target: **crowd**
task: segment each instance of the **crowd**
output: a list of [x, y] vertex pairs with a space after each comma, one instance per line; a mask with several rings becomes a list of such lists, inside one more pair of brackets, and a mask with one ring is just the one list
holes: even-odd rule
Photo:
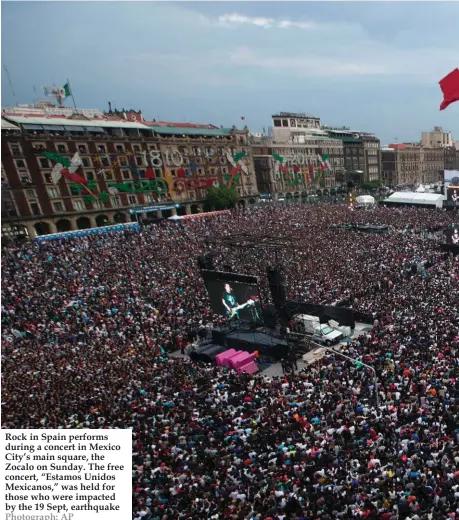
[[[2, 256], [2, 427], [9, 428], [133, 428], [133, 519], [158, 520], [194, 519], [282, 520], [371, 518], [385, 520], [459, 519], [459, 260], [440, 251], [437, 237], [428, 236], [428, 230], [456, 222], [458, 214], [416, 209], [377, 209], [361, 212], [339, 205], [310, 206], [299, 205], [259, 207], [219, 218], [155, 225], [137, 233], [116, 234], [12, 247]], [[278, 262], [283, 266], [290, 298], [327, 303], [348, 299], [356, 311], [375, 315], [374, 329], [345, 346], [344, 352], [377, 369], [378, 386], [367, 369], [331, 355], [281, 378], [242, 375], [167, 355], [187, 344], [194, 330], [223, 320], [213, 314], [195, 262], [205, 249], [204, 236], [262, 232], [285, 238], [287, 246], [279, 252]], [[266, 266], [275, 262], [263, 249], [245, 254], [228, 250], [215, 258], [217, 266], [228, 265], [238, 272], [259, 275], [264, 303], [270, 299], [262, 278]], [[351, 222], [389, 225], [390, 230], [385, 236], [334, 230], [330, 226]], [[422, 267], [413, 277], [407, 274], [413, 263]]]

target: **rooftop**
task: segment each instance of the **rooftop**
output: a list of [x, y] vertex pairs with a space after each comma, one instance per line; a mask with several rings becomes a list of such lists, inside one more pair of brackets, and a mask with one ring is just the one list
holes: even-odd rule
[[229, 128], [211, 128], [199, 127], [167, 126], [157, 126], [151, 125], [150, 128], [153, 132], [159, 135], [163, 135], [206, 136], [212, 136], [216, 137], [223, 136], [231, 136], [233, 129]]
[[214, 125], [210, 124], [205, 124], [183, 123], [168, 122], [158, 121], [144, 121], [144, 124], [151, 127], [153, 126], [158, 127], [170, 127], [191, 128], [214, 129], [218, 129], [218, 127]]
[[273, 119], [275, 117], [286, 117], [299, 118], [318, 119], [318, 120], [321, 118], [308, 114], [304, 113], [286, 112], [279, 112], [281, 113], [272, 115]]
[[118, 118], [98, 118], [90, 119], [86, 118], [80, 119], [73, 119], [60, 116], [37, 117], [35, 116], [18, 116], [4, 115], [5, 118], [11, 122], [22, 125], [31, 125], [40, 127], [83, 127], [112, 128], [135, 129], [149, 130], [145, 124], [131, 122]]

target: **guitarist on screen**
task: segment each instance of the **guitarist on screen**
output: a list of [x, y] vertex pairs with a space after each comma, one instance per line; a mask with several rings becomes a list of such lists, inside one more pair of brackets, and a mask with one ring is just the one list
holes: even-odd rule
[[225, 291], [223, 293], [222, 298], [222, 302], [226, 310], [229, 317], [239, 319], [239, 311], [244, 308], [255, 304], [254, 300], [250, 299], [244, 304], [239, 305], [233, 293], [231, 286], [227, 282], [224, 286]]

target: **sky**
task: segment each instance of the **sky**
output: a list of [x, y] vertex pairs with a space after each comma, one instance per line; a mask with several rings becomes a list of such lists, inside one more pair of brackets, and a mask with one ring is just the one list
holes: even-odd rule
[[108, 101], [118, 108], [142, 110], [146, 119], [193, 122], [242, 127], [245, 123], [254, 132], [271, 126], [271, 115], [281, 111], [304, 112], [321, 118], [321, 123], [330, 126], [347, 126], [359, 131], [374, 132], [384, 143], [418, 141], [422, 132], [440, 126], [453, 132], [453, 138], [459, 141], [459, 103], [451, 105], [444, 111], [439, 111], [442, 96], [438, 81], [459, 65], [459, 3], [423, 2], [143, 2], [2, 2], [2, 68], [7, 67], [14, 89], [2, 70], [2, 107], [40, 99], [43, 86], [62, 86], [69, 78], [78, 108], [108, 109]]

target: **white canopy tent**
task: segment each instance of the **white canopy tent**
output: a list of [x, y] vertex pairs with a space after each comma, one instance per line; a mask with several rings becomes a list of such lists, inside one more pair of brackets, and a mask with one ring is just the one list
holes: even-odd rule
[[374, 205], [375, 203], [375, 198], [369, 195], [360, 195], [362, 196], [358, 196], [356, 199], [357, 204], [366, 205]]
[[424, 205], [438, 208], [442, 208], [443, 202], [447, 198], [440, 194], [430, 193], [402, 192], [395, 192], [386, 199], [385, 198], [384, 203], [395, 204], [418, 205]]

